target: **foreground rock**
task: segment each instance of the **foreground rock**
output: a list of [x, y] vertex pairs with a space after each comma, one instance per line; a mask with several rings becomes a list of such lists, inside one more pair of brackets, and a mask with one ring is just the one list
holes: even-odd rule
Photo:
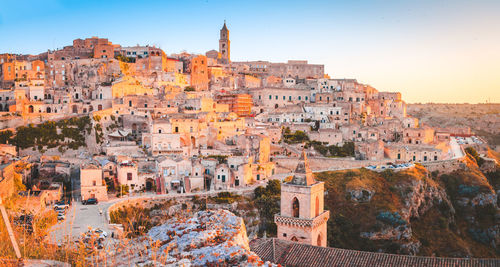
[[242, 218], [238, 217], [226, 210], [219, 210], [215, 211], [201, 211], [196, 213], [193, 217], [188, 219], [178, 218], [173, 218], [166, 223], [160, 226], [154, 227], [149, 231], [149, 237], [154, 241], [160, 243], [159, 251], [165, 255], [158, 255], [166, 265], [201, 266], [219, 265], [240, 266], [269, 266], [272, 264], [262, 262], [260, 258], [254, 253], [250, 251], [248, 239], [245, 226]]

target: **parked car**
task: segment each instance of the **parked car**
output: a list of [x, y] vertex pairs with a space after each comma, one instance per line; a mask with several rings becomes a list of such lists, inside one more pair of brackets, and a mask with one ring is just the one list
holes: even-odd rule
[[94, 232], [100, 235], [98, 236], [101, 238], [106, 238], [108, 236], [107, 232], [104, 231], [100, 229], [96, 229]]
[[83, 200], [82, 203], [84, 205], [94, 205], [98, 204], [98, 200], [95, 198], [90, 198], [86, 200]]
[[60, 202], [56, 202], [54, 205], [54, 208], [58, 208], [58, 207], [66, 209], [70, 208], [68, 207], [70, 206], [63, 201], [58, 201]]

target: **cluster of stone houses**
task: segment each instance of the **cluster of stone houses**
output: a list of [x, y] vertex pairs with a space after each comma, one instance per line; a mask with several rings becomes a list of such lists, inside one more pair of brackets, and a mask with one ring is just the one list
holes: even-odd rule
[[[246, 186], [271, 178], [277, 172], [273, 156], [297, 155], [304, 144], [283, 144], [283, 130], [304, 131], [309, 140], [318, 142], [326, 146], [340, 146], [352, 142], [355, 148], [354, 158], [358, 160], [405, 162], [422, 162], [443, 160], [450, 157], [450, 131], [433, 129], [406, 115], [406, 105], [399, 92], [383, 92], [353, 79], [334, 79], [325, 74], [323, 65], [291, 60], [285, 63], [274, 63], [265, 61], [231, 62], [229, 31], [225, 23], [220, 32], [219, 51], [212, 50], [203, 55], [184, 53], [167, 55], [164, 51], [153, 46], [122, 47], [103, 38], [76, 39], [71, 46], [37, 55], [0, 54], [0, 113], [7, 119], [15, 115], [30, 118], [50, 119], [57, 115], [98, 117], [104, 133], [104, 142], [95, 145], [98, 153], [89, 155], [80, 168], [82, 198], [106, 199], [108, 187], [127, 186], [129, 191], [190, 192], [209, 190], [221, 190]], [[320, 156], [316, 151], [309, 150], [312, 156]]]

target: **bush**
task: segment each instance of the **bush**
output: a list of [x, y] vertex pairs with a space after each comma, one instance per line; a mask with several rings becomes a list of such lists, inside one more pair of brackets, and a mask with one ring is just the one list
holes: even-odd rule
[[457, 191], [459, 195], [468, 197], [472, 197], [476, 196], [479, 192], [479, 186], [469, 186], [461, 184], [461, 185], [458, 186], [458, 191]]
[[402, 219], [398, 212], [394, 212], [392, 213], [387, 211], [385, 212], [380, 212], [376, 217], [376, 219], [382, 222], [389, 224], [393, 226], [397, 226], [404, 225], [407, 223], [406, 221]]
[[468, 147], [464, 149], [467, 155], [475, 160], [478, 165], [479, 166], [480, 166], [484, 163], [484, 159], [480, 157], [477, 151], [472, 147]]
[[302, 143], [310, 140], [309, 139], [309, 138], [305, 132], [301, 131], [296, 131], [295, 133], [291, 134], [287, 133], [285, 129], [285, 132], [283, 136], [284, 137], [284, 141], [289, 144], [295, 144]]

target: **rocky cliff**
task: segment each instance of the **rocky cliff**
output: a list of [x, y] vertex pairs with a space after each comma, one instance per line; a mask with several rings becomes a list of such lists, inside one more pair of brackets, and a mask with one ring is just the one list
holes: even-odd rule
[[333, 247], [414, 255], [457, 257], [500, 257], [500, 244], [498, 196], [499, 188], [494, 187], [498, 185], [499, 171], [483, 174], [474, 162], [467, 158], [465, 170], [458, 170], [447, 174], [431, 173], [421, 166], [399, 172], [386, 171], [379, 173], [363, 169], [357, 170], [319, 173], [316, 179], [325, 181], [325, 187], [328, 192], [325, 202], [326, 208], [330, 210], [332, 216], [329, 221], [328, 230], [329, 245]]
[[154, 227], [149, 231], [149, 237], [155, 242], [159, 242], [160, 246], [157, 250], [162, 252], [158, 257], [164, 259], [163, 264], [172, 264], [180, 266], [237, 266], [270, 266], [271, 264], [262, 262], [256, 254], [250, 251], [248, 238], [243, 220], [226, 210], [219, 210], [213, 211], [209, 210], [207, 211], [199, 211], [192, 217], [187, 219], [175, 217], [164, 224], [160, 226]]

